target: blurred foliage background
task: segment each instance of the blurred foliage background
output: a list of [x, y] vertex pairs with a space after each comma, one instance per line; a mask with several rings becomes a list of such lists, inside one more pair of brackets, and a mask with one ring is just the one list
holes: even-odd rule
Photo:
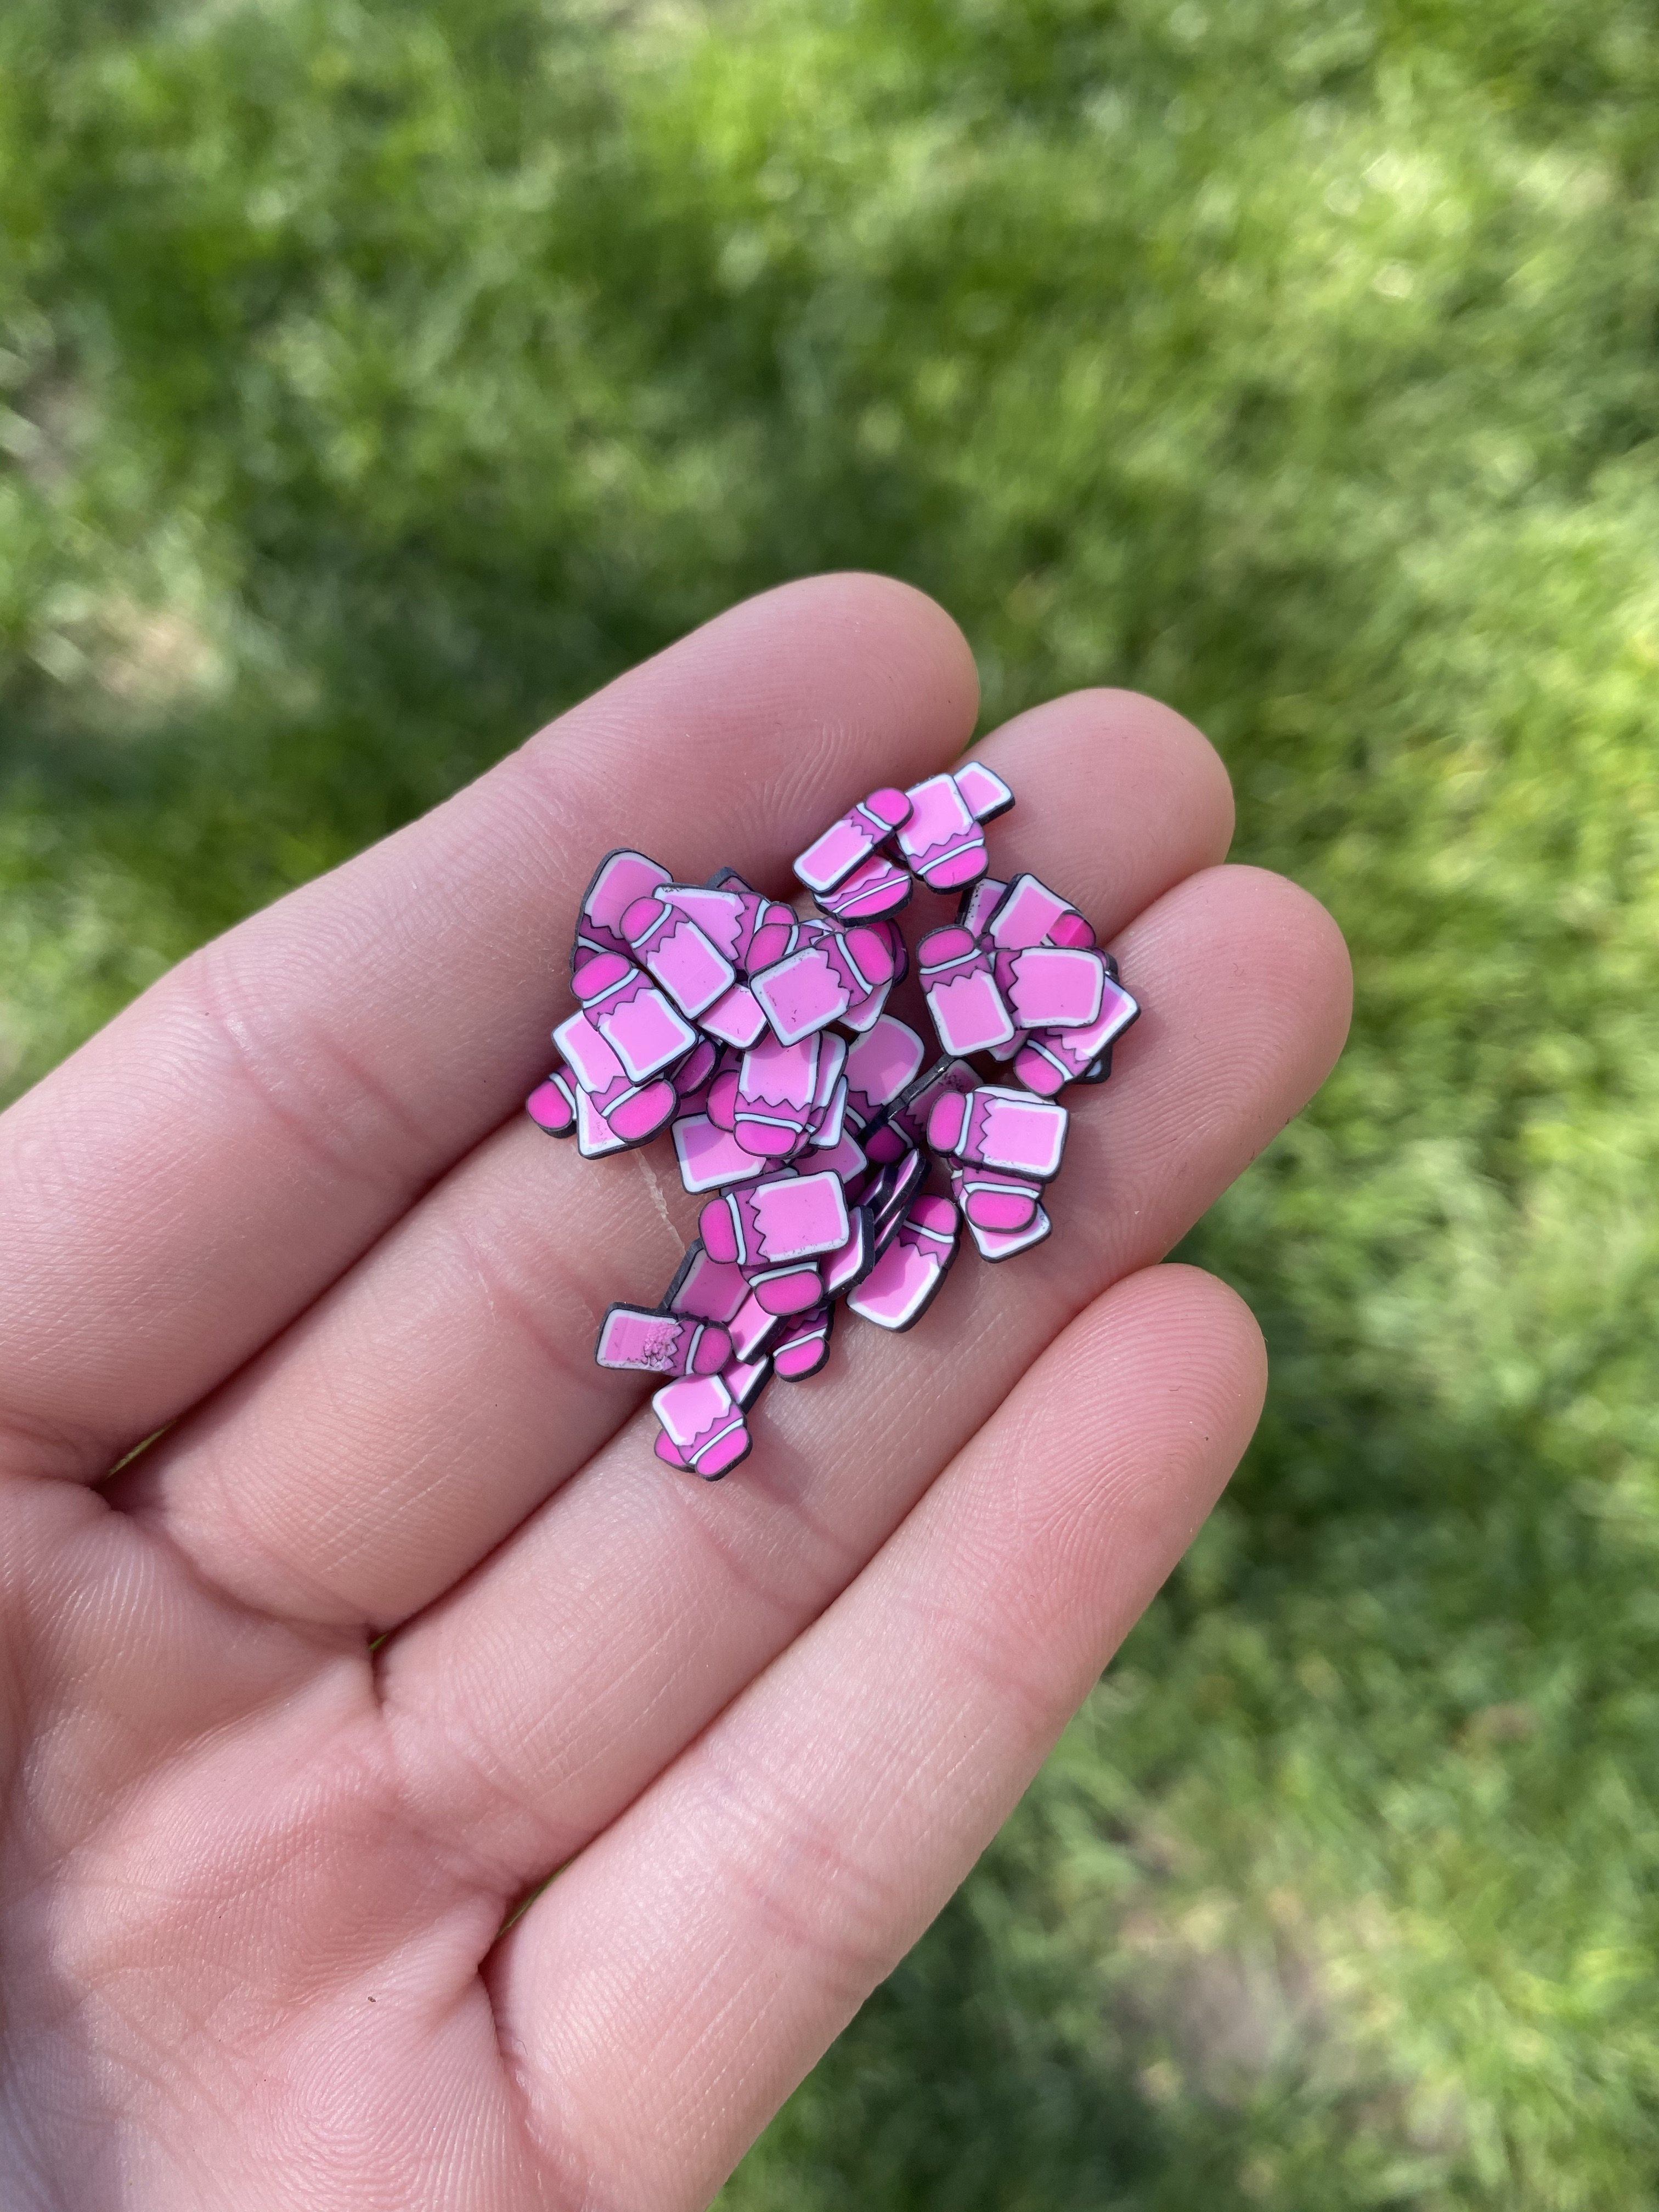
[[556, 708], [751, 587], [836, 563], [890, 569], [941, 597], [977, 648], [991, 719], [1055, 690], [1104, 679], [1164, 694], [1214, 734], [1240, 790], [1240, 854], [1289, 870], [1334, 908], [1358, 960], [1357, 1034], [1325, 1095], [1191, 1240], [1262, 1315], [1275, 1359], [1268, 1417], [1232, 1494], [961, 1899], [831, 2053], [731, 2185], [732, 2206], [1334, 2212], [1384, 2206], [1578, 2212], [1659, 2203], [1659, 1421], [1656, 1418], [1656, 679], [1659, 675], [1659, 19], [1620, 0], [738, 0], [657, 8], [565, 0], [10, 0], [0, 18], [0, 1064], [18, 1088], [191, 945], [447, 792]]

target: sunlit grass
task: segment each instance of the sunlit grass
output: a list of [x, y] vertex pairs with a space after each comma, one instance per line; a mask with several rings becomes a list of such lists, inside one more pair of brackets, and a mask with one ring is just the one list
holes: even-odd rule
[[964, 1896], [805, 2087], [731, 2189], [734, 2207], [1488, 2208], [1621, 2212], [1651, 2199], [1659, 2136], [1655, 1878], [1659, 1870], [1659, 1414], [1655, 1414], [1659, 447], [1659, 31], [1642, 7], [1127, 0], [543, 9], [525, 0], [169, 6], [15, 0], [0, 21], [0, 621], [9, 786], [0, 817], [0, 1070], [21, 1085], [191, 943], [444, 793], [552, 709], [748, 588], [838, 562], [894, 569], [939, 594], [974, 640], [994, 716], [1061, 687], [1109, 680], [1161, 691], [1215, 734], [1239, 785], [1241, 856], [1290, 870], [1334, 906], [1356, 951], [1355, 1042], [1324, 1097], [1193, 1240], [1262, 1314], [1276, 1368], [1265, 1428], [1233, 1495]]

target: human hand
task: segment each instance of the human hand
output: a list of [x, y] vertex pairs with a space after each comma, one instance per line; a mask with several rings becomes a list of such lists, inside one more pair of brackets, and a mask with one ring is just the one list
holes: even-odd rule
[[[782, 890], [791, 855], [863, 791], [945, 765], [973, 729], [975, 679], [962, 637], [933, 604], [893, 583], [844, 576], [790, 586], [738, 608], [581, 706], [436, 811], [186, 960], [0, 1121], [0, 1629], [5, 1666], [1, 2202], [84, 2212], [438, 2212], [701, 2205], [782, 2099], [959, 1883], [1200, 1523], [1252, 1431], [1265, 1373], [1257, 1330], [1233, 1294], [1197, 1271], [1154, 1264], [1317, 1087], [1341, 1043], [1349, 981], [1335, 927], [1297, 889], [1222, 860], [1232, 826], [1225, 773], [1189, 725], [1133, 694], [1080, 694], [1023, 714], [984, 744], [1019, 803], [991, 835], [997, 872], [1032, 866], [1088, 912], [1146, 1010], [1103, 1090], [1079, 1091], [1048, 1244], [995, 1270], [966, 1253], [921, 1328], [896, 1340], [844, 1320], [830, 1368], [806, 1390], [770, 1389], [749, 1462], [709, 1488], [653, 1458], [647, 1380], [592, 1364], [598, 1314], [666, 1284], [696, 1216], [665, 1146], [592, 1164], [544, 1139], [518, 1109], [546, 1066], [576, 902], [600, 852], [635, 843], [690, 878], [726, 863]], [[515, 1902], [563, 1869], [504, 1936]]]

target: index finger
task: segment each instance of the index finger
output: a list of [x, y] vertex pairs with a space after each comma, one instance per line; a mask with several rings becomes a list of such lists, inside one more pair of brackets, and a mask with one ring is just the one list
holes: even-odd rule
[[156, 985], [0, 1120], [0, 1183], [9, 1193], [0, 1297], [0, 1432], [23, 1468], [96, 1479], [123, 1449], [174, 1419], [312, 1301], [443, 1170], [515, 1108], [551, 1060], [547, 1032], [566, 1007], [563, 956], [595, 854], [637, 844], [690, 879], [725, 864], [773, 884], [823, 822], [874, 784], [909, 781], [955, 755], [972, 731], [978, 691], [969, 649], [949, 617], [919, 592], [883, 579], [848, 574], [790, 585], [734, 609], [588, 700], [429, 815], [202, 949]]

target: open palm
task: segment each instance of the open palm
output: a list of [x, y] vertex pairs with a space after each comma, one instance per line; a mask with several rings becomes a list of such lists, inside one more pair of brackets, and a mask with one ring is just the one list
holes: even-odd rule
[[435, 812], [187, 960], [0, 1121], [0, 1751], [5, 1785], [0, 2199], [7, 2207], [455, 2210], [696, 2206], [968, 1871], [1121, 1636], [1188, 1542], [1249, 1436], [1263, 1386], [1261, 1340], [1237, 1300], [1201, 1273], [1154, 1264], [1317, 1086], [1344, 1034], [1347, 966], [1328, 918], [1282, 879], [1224, 866], [1231, 800], [1216, 756], [1178, 715], [1127, 693], [1081, 694], [1025, 714], [984, 742], [1019, 805], [992, 834], [997, 873], [1031, 866], [1086, 910], [1147, 1010], [1105, 1089], [1079, 1092], [1048, 1244], [996, 1270], [965, 1255], [922, 1327], [897, 1339], [845, 1322], [823, 1376], [766, 1397], [750, 1460], [718, 1486], [670, 1474], [653, 1455], [646, 1381], [592, 1364], [596, 1320], [612, 1297], [649, 1301], [669, 1279], [696, 1217], [665, 1147], [586, 1163], [517, 1112], [569, 1004], [562, 956], [595, 857], [633, 843], [690, 878], [726, 864], [781, 890], [790, 856], [863, 791], [946, 765], [973, 729], [975, 678], [962, 637], [934, 605], [898, 585], [845, 576], [791, 586], [738, 608], [572, 713]]

